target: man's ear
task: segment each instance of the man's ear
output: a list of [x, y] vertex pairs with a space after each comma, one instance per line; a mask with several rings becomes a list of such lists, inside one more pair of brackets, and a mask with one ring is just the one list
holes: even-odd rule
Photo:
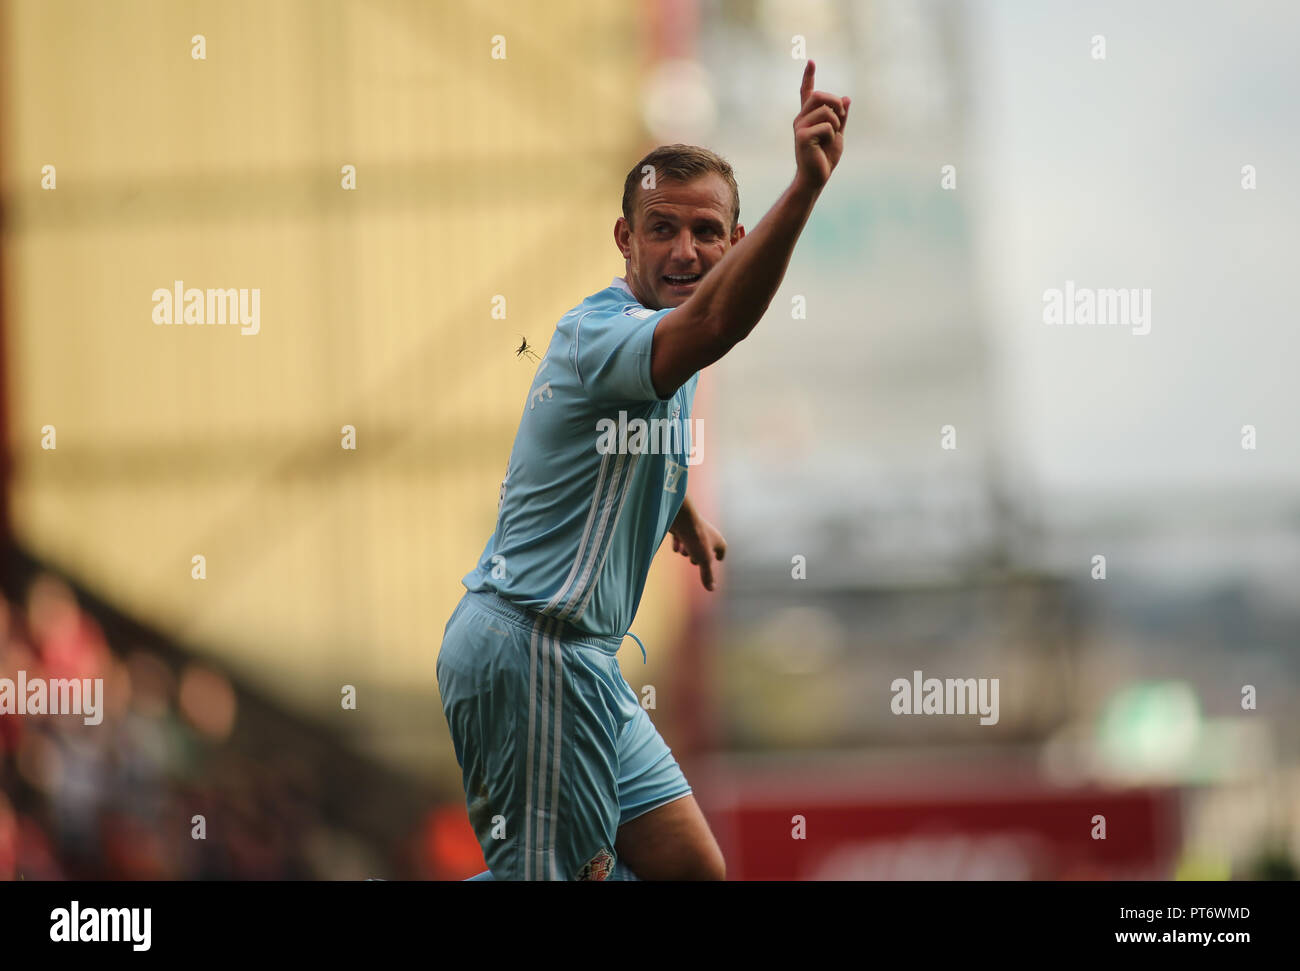
[[744, 238], [745, 234], [745, 229], [743, 224], [738, 224], [733, 231], [731, 241], [731, 245], [734, 245]]
[[614, 238], [617, 246], [625, 259], [630, 259], [630, 237], [631, 231], [629, 226], [625, 217], [621, 216], [617, 218], [614, 228]]

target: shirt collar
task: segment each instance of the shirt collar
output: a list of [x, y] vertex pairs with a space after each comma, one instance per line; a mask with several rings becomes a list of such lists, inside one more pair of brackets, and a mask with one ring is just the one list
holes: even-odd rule
[[630, 289], [626, 282], [625, 278], [615, 276], [611, 282], [611, 286], [620, 288], [626, 292], [635, 299], [635, 296]]

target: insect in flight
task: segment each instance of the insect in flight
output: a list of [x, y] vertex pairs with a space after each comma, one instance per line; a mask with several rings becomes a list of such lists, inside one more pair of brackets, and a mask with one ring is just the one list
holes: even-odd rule
[[521, 336], [521, 345], [515, 351], [517, 357], [523, 357], [525, 356], [534, 361], [540, 360], [528, 343], [525, 337]]

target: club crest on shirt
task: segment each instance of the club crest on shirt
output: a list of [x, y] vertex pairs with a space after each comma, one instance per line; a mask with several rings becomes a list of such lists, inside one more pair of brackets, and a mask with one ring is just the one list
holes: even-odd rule
[[650, 317], [655, 312], [651, 309], [639, 307], [633, 307], [624, 311], [624, 315], [631, 316], [643, 319]]
[[602, 847], [593, 858], [580, 869], [576, 878], [579, 881], [603, 881], [608, 879], [614, 866], [615, 858], [608, 850]]

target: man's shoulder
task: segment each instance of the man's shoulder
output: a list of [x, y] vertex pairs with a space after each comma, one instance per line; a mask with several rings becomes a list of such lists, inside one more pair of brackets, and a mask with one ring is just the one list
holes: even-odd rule
[[620, 278], [615, 278], [608, 286], [586, 297], [561, 318], [561, 323], [568, 321], [575, 322], [587, 316], [598, 315], [607, 317], [626, 316], [643, 319], [652, 315], [654, 311], [642, 306]]
[[654, 313], [641, 306], [629, 292], [612, 284], [602, 290], [591, 294], [561, 317], [555, 329], [564, 340], [577, 344], [586, 343], [603, 335], [621, 335], [631, 329], [627, 326], [649, 317]]

